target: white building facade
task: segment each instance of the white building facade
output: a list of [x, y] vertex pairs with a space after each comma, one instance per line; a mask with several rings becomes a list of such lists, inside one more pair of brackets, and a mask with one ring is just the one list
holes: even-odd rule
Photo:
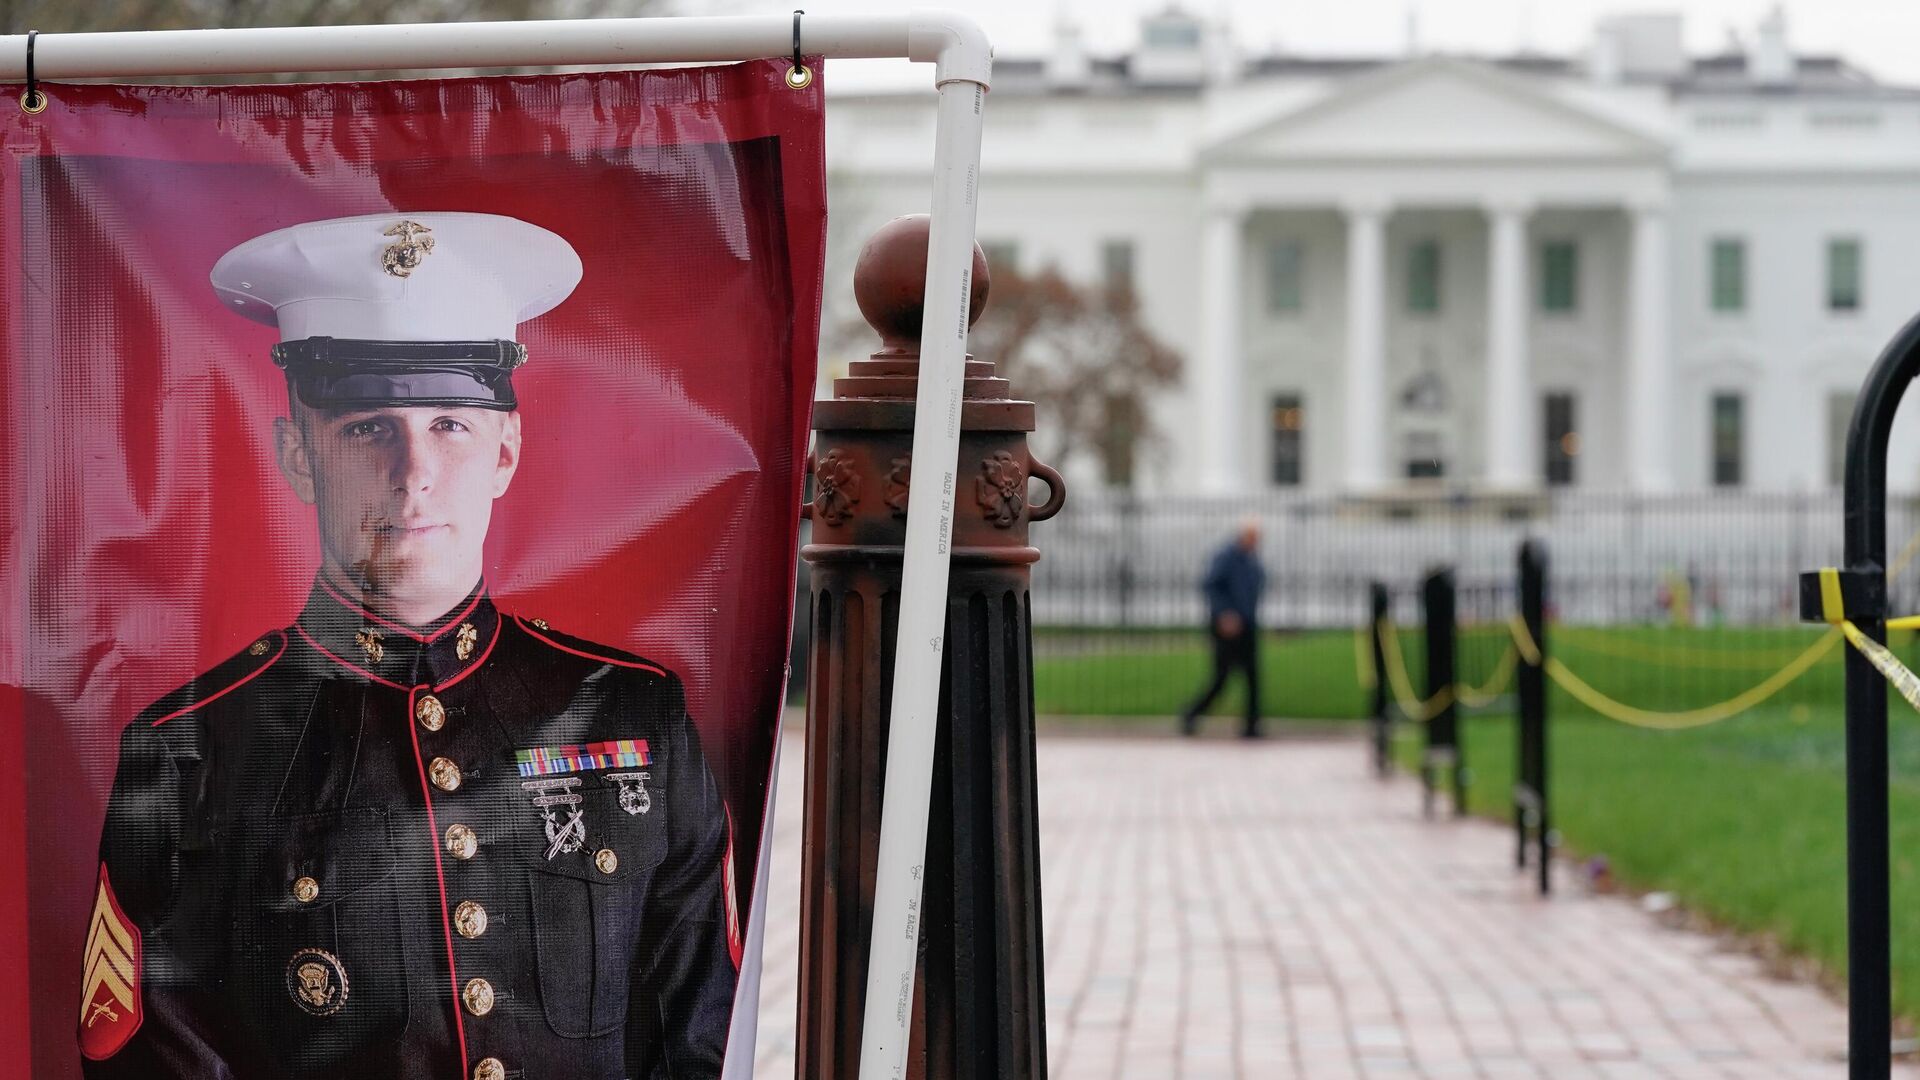
[[[1091, 60], [1065, 29], [1049, 59], [998, 63], [982, 164], [979, 235], [995, 265], [1029, 271], [1050, 264], [1083, 283], [1123, 280], [1138, 294], [1146, 324], [1185, 357], [1182, 385], [1156, 405], [1164, 449], [1139, 462], [1138, 483], [1149, 489], [1238, 493], [1277, 488], [1354, 496], [1437, 489], [1519, 494], [1552, 489], [1818, 491], [1837, 484], [1839, 446], [1856, 387], [1886, 341], [1920, 306], [1920, 94], [1880, 84], [1836, 58], [1795, 56], [1777, 15], [1761, 26], [1744, 52], [1687, 57], [1677, 16], [1642, 16], [1605, 21], [1579, 58], [1232, 59], [1218, 31], [1171, 13], [1146, 21], [1140, 50], [1120, 60]], [[932, 116], [921, 94], [837, 96], [828, 107], [830, 198], [843, 248], [889, 217], [925, 207]], [[1890, 474], [1896, 489], [1920, 489], [1920, 424], [1899, 424]], [[829, 267], [829, 326], [852, 311], [847, 265]]]

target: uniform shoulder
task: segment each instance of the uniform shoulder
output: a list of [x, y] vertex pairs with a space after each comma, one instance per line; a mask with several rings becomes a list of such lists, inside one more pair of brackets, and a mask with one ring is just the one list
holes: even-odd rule
[[286, 654], [288, 640], [285, 630], [274, 630], [262, 635], [234, 654], [148, 706], [135, 721], [135, 726], [156, 727], [218, 701], [251, 682], [271, 668]]
[[675, 683], [680, 682], [677, 674], [665, 664], [613, 646], [583, 638], [554, 629], [543, 619], [514, 615], [508, 617], [540, 647], [629, 670], [647, 674]]

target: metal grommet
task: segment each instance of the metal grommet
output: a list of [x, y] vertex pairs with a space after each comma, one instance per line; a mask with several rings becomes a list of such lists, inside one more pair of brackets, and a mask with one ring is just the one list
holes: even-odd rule
[[796, 9], [793, 14], [792, 47], [792, 65], [786, 76], [786, 81], [790, 88], [797, 90], [804, 89], [810, 85], [813, 76], [811, 70], [804, 64], [802, 52], [801, 21], [804, 11]]
[[22, 111], [29, 114], [39, 114], [47, 108], [48, 98], [38, 87], [35, 62], [35, 43], [39, 31], [30, 29], [27, 33], [25, 74], [26, 88], [20, 99]]

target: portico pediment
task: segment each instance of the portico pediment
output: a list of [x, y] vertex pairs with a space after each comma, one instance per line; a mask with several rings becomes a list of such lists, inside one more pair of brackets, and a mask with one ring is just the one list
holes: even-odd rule
[[1319, 96], [1215, 137], [1203, 156], [1216, 163], [1310, 162], [1634, 161], [1662, 159], [1668, 149], [1659, 139], [1526, 79], [1474, 61], [1427, 57], [1341, 81]]

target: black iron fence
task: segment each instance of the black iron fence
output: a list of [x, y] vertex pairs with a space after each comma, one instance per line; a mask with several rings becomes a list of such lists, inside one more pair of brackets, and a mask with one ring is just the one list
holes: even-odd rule
[[[1739, 696], [1799, 658], [1820, 634], [1798, 622], [1798, 572], [1839, 558], [1839, 493], [1774, 494], [1716, 491], [1665, 495], [1563, 493], [1521, 497], [1432, 496], [1360, 498], [1273, 494], [1229, 499], [1086, 492], [1050, 524], [1033, 584], [1037, 692], [1042, 713], [1172, 715], [1198, 686], [1209, 664], [1200, 581], [1210, 557], [1248, 518], [1258, 522], [1268, 585], [1262, 604], [1263, 712], [1278, 716], [1357, 718], [1370, 715], [1369, 640], [1354, 633], [1369, 620], [1369, 583], [1384, 582], [1412, 686], [1424, 686], [1418, 591], [1426, 571], [1452, 568], [1460, 616], [1456, 678], [1497, 698], [1518, 599], [1513, 560], [1522, 541], [1538, 540], [1552, 558], [1551, 607], [1561, 657], [1597, 691], [1650, 710], [1696, 708]], [[1830, 706], [1836, 700], [1841, 658], [1836, 651], [1767, 696], [1770, 705]], [[1920, 502], [1909, 498], [1889, 504], [1894, 567], [1914, 557], [1907, 540], [1920, 530]], [[1894, 579], [1891, 607], [1920, 612], [1919, 571]]]

